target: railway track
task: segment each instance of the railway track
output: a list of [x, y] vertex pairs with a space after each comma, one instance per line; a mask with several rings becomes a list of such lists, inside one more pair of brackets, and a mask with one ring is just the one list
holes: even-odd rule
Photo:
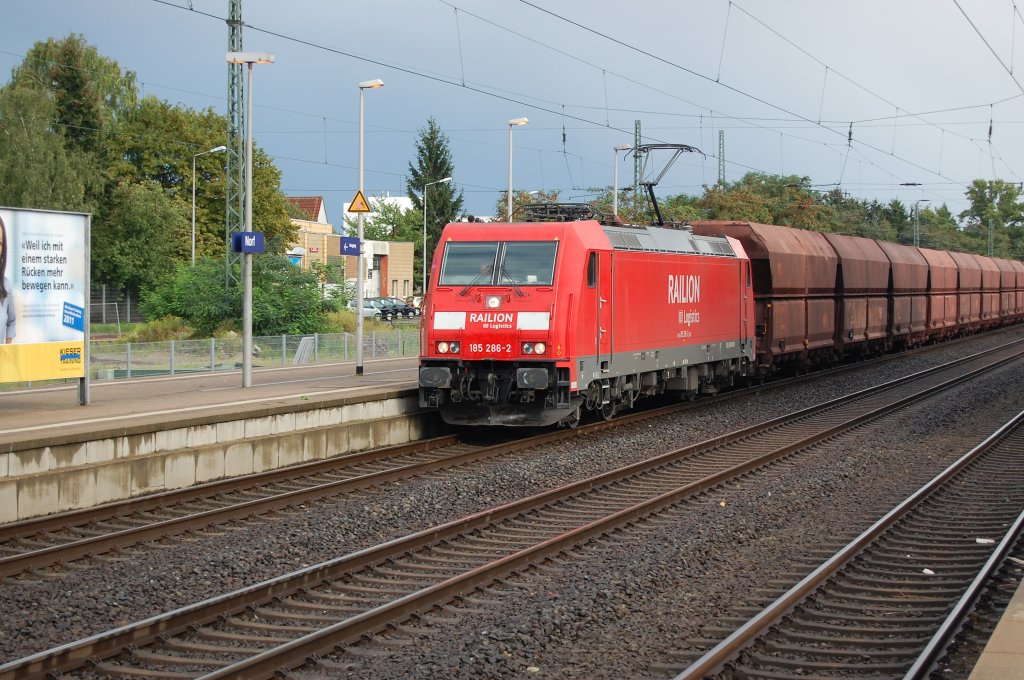
[[906, 405], [928, 397], [1022, 356], [1019, 346], [1005, 346], [762, 424], [483, 512], [206, 601], [1, 666], [0, 678], [30, 678], [82, 668], [92, 677], [270, 677], [283, 668], [299, 666], [314, 658], [325, 669], [344, 663], [344, 650], [364, 639], [426, 615], [433, 608], [446, 607], [518, 570], [529, 568], [668, 509], [716, 485], [732, 480]]
[[678, 675], [674, 680], [693, 680], [713, 676], [749, 678], [832, 678], [854, 674], [875, 677], [902, 677], [910, 680], [928, 678], [979, 599], [986, 582], [1021, 539], [1024, 519], [1024, 411], [878, 521]]
[[[489, 445], [460, 442], [454, 435], [364, 452], [229, 479], [0, 526], [0, 578], [60, 565], [152, 541], [159, 541], [251, 517], [295, 507], [378, 485], [453, 468], [551, 443], [568, 437], [585, 435], [751, 394], [752, 390], [771, 389], [821, 377], [823, 373], [784, 379], [747, 390], [724, 393], [695, 404], [681, 404], [622, 414], [610, 423], [594, 423], [574, 432], [553, 432]], [[831, 374], [859, 369], [865, 363], [832, 368]], [[930, 351], [934, 346], [909, 351], [901, 356]], [[898, 355], [887, 355], [877, 361], [891, 361]]]

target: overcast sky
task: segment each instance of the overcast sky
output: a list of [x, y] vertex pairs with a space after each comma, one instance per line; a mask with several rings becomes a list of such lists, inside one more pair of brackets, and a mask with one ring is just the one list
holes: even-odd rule
[[[366, 190], [402, 195], [418, 131], [433, 116], [449, 137], [455, 165], [454, 183], [465, 192], [467, 213], [489, 216], [508, 181], [508, 119], [527, 116], [530, 124], [513, 130], [513, 185], [520, 190], [560, 190], [563, 200], [586, 201], [589, 187], [613, 184], [613, 146], [633, 143], [634, 121], [640, 120], [645, 143], [685, 143], [705, 151], [682, 157], [660, 182], [658, 194], [699, 193], [718, 178], [718, 130], [725, 130], [725, 179], [735, 181], [748, 171], [806, 176], [825, 190], [838, 183], [854, 197], [965, 208], [964, 189], [975, 177], [1024, 182], [1024, 73], [1018, 73], [1024, 22], [1012, 0], [660, 0], [378, 0], [374, 2], [244, 0], [244, 50], [275, 52], [277, 62], [254, 70], [254, 136], [283, 172], [282, 188], [287, 195], [324, 195], [330, 221], [336, 224], [358, 185], [358, 81], [381, 77], [386, 85], [365, 95]], [[143, 94], [225, 113], [228, 0], [5, 0], [0, 32], [0, 71], [4, 83], [35, 41], [78, 33], [137, 77]], [[620, 185], [632, 184], [632, 158], [620, 163]], [[661, 172], [662, 157], [653, 157], [651, 171]]]

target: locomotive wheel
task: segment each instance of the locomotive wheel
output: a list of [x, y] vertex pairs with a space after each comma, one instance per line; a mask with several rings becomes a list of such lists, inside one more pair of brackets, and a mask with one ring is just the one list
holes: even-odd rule
[[616, 404], [613, 402], [608, 402], [600, 407], [599, 412], [601, 416], [604, 421], [610, 421], [614, 417], [616, 410]]
[[558, 424], [562, 427], [566, 427], [570, 429], [576, 429], [581, 421], [582, 404], [579, 404]]

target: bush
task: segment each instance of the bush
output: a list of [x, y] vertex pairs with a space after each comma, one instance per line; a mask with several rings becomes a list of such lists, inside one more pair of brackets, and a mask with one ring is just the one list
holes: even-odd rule
[[[140, 308], [148, 318], [179, 317], [200, 337], [212, 337], [219, 329], [240, 328], [242, 313], [242, 286], [225, 287], [225, 274], [222, 260], [203, 259], [193, 266], [189, 263], [180, 263], [174, 273], [143, 292]], [[319, 282], [314, 274], [303, 271], [281, 256], [258, 255], [253, 260], [253, 334], [258, 336], [288, 334], [297, 335], [321, 332], [326, 328], [326, 313], [329, 307], [322, 297]], [[235, 279], [241, 280], [241, 272], [236, 270]]]
[[160, 319], [142, 324], [138, 324], [123, 338], [128, 342], [154, 342], [187, 339], [192, 338], [192, 329], [187, 326], [183, 319], [171, 316], [167, 316]]

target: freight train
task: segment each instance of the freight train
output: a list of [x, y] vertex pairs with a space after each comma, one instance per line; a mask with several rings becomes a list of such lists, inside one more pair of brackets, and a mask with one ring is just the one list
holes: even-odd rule
[[1021, 320], [1024, 315], [1024, 263], [957, 252], [940, 251], [855, 237], [747, 222], [701, 221], [674, 228], [609, 224], [588, 220], [499, 224], [455, 223], [446, 226], [434, 256], [422, 318], [419, 391], [421, 407], [437, 407], [446, 423], [464, 425], [576, 426], [586, 411], [606, 419], [643, 397], [672, 392], [687, 399], [783, 371], [797, 373], [853, 357], [877, 355]]

